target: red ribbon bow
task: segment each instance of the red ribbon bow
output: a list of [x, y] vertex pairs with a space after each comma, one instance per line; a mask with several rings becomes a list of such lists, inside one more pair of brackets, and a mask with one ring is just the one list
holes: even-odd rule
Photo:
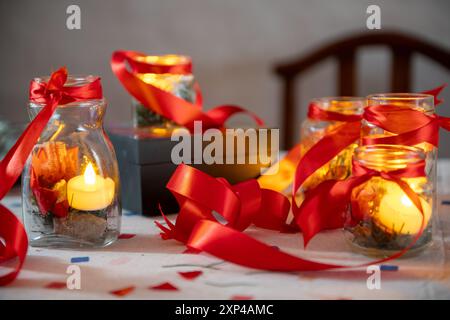
[[[48, 82], [44, 82], [33, 80], [30, 85], [30, 101], [38, 103], [46, 104], [34, 119], [33, 119], [19, 138], [0, 163], [0, 200], [4, 198], [22, 172], [25, 163], [33, 148], [58, 105], [66, 104], [71, 102], [103, 98], [102, 91], [99, 77], [86, 85], [65, 87], [67, 79], [67, 70], [63, 67], [52, 74]], [[23, 226], [13, 213], [0, 204], [0, 238], [4, 238], [5, 244], [0, 243], [0, 263], [10, 260], [17, 257], [19, 261], [12, 272], [0, 277], [0, 286], [8, 284], [16, 278], [24, 262], [28, 246], [28, 240]]]
[[289, 200], [282, 194], [272, 190], [261, 188], [256, 180], [252, 179], [232, 186], [224, 178], [214, 178], [192, 167], [183, 164], [178, 166], [167, 185], [168, 189], [173, 193], [179, 203], [180, 209], [175, 226], [163, 215], [168, 227], [164, 226], [155, 220], [155, 222], [162, 231], [161, 235], [163, 239], [174, 239], [186, 243], [193, 229], [199, 220], [218, 221], [213, 214], [214, 211], [227, 221], [227, 226], [236, 230], [242, 231], [252, 224], [266, 229], [277, 230], [283, 229], [290, 207]]
[[[323, 182], [313, 189], [308, 191], [299, 209], [296, 218], [296, 223], [302, 230], [305, 248], [312, 238], [319, 232], [324, 230], [342, 228], [344, 225], [343, 213], [350, 202], [352, 190], [358, 186], [377, 176], [382, 177], [383, 179], [395, 182], [405, 193], [423, 214], [421, 203], [416, 193], [411, 189], [407, 183], [401, 180], [401, 178], [425, 177], [425, 161], [421, 161], [410, 165], [402, 169], [386, 172], [369, 169], [354, 161], [352, 164], [352, 177], [345, 180], [330, 180]], [[358, 223], [363, 217], [356, 216], [353, 217]], [[422, 234], [423, 222], [419, 234]]]
[[[122, 84], [131, 95], [143, 105], [150, 110], [157, 113], [178, 124], [192, 130], [194, 121], [202, 121], [202, 129], [223, 127], [226, 121], [233, 115], [239, 113], [245, 113], [250, 115], [259, 126], [265, 124], [259, 117], [241, 107], [233, 105], [224, 105], [216, 107], [206, 112], [202, 112], [202, 96], [198, 84], [194, 84], [197, 95], [196, 103], [191, 103], [187, 101], [144, 81], [137, 76], [136, 73], [164, 73], [183, 74], [190, 73], [192, 67], [190, 62], [181, 65], [165, 66], [157, 65], [146, 61], [145, 54], [133, 51], [117, 51], [112, 54], [111, 64], [112, 70]], [[127, 69], [126, 62], [131, 66], [132, 72]]]

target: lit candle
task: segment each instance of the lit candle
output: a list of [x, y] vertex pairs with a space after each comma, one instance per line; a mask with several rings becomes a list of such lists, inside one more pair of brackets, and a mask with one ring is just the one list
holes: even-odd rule
[[67, 187], [67, 197], [70, 207], [80, 210], [87, 211], [94, 211], [103, 209], [110, 205], [114, 197], [115, 189], [115, 182], [110, 178], [104, 178], [96, 174], [91, 163], [89, 163], [86, 168], [84, 174], [75, 177], [69, 180]]
[[431, 208], [430, 203], [419, 197], [423, 212], [423, 216], [419, 210], [404, 192], [397, 184], [390, 183], [385, 195], [382, 198], [380, 203], [379, 210], [375, 213], [374, 218], [377, 223], [385, 227], [388, 232], [403, 234], [417, 234], [420, 230], [422, 220], [423, 218], [424, 228], [426, 227], [431, 215]]

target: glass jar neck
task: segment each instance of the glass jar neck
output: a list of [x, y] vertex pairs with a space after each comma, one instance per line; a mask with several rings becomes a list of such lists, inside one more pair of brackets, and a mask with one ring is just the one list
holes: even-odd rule
[[340, 113], [346, 115], [359, 115], [363, 113], [364, 108], [366, 105], [366, 99], [361, 97], [325, 97], [321, 98], [313, 99], [310, 103], [314, 104], [323, 110], [335, 112]]
[[[105, 98], [100, 99], [94, 99], [79, 101], [77, 101], [63, 105], [58, 105], [49, 122], [49, 124], [53, 124], [59, 126], [63, 123], [66, 128], [74, 127], [75, 128], [82, 126], [93, 129], [102, 127], [102, 123], [106, 108]], [[99, 76], [89, 75], [69, 75], [63, 87], [78, 87], [85, 86], [99, 79]], [[29, 114], [32, 120], [45, 106], [45, 103], [37, 103], [33, 101], [29, 101]], [[32, 80], [38, 83], [48, 83], [50, 76], [36, 77]]]
[[361, 146], [355, 149], [354, 160], [360, 164], [370, 169], [378, 171], [390, 171], [402, 169], [408, 166], [408, 165], [424, 161], [425, 157], [424, 153], [420, 148], [398, 145], [369, 145], [365, 146]]
[[401, 107], [408, 108], [416, 110], [423, 112], [427, 114], [434, 114], [435, 109], [434, 102], [434, 98], [432, 95], [416, 93], [383, 93], [381, 94], [375, 94], [367, 96], [367, 106], [382, 105], [389, 105]]
[[[59, 126], [63, 123], [66, 128], [78, 128], [83, 127], [86, 129], [98, 129], [102, 128], [103, 120], [106, 109], [105, 99], [101, 99], [99, 100], [91, 100], [80, 102], [75, 102], [68, 104], [58, 106], [49, 121], [49, 125], [54, 124]], [[42, 110], [45, 105], [31, 102], [29, 104], [29, 113], [31, 120]]]

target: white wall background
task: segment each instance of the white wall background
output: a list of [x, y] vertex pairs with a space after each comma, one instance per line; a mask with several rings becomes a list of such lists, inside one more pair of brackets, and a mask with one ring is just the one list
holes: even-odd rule
[[[4, 1], [0, 2], [0, 34], [2, 46], [0, 53], [1, 78], [0, 83], [0, 117], [19, 122], [27, 120], [26, 105], [29, 80], [34, 76], [46, 74], [64, 64], [73, 73], [94, 73], [102, 76], [105, 94], [109, 101], [106, 122], [124, 122], [131, 118], [129, 98], [110, 70], [109, 57], [115, 49], [131, 49], [154, 54], [171, 53], [183, 53], [193, 57], [195, 74], [203, 89], [206, 108], [223, 103], [235, 103], [257, 112], [272, 126], [280, 126], [279, 102], [281, 90], [280, 84], [272, 71], [273, 64], [305, 53], [328, 41], [352, 32], [365, 31], [366, 9], [369, 4], [378, 4], [381, 8], [383, 29], [394, 29], [420, 36], [448, 48], [450, 47], [450, 2], [446, 0], [425, 1], [413, 0], [368, 1], [360, 0], [169, 0], [145, 0], [37, 1]], [[376, 49], [362, 52], [359, 58], [361, 65], [359, 84], [359, 95], [389, 90], [389, 52]], [[298, 123], [303, 119], [305, 106], [310, 98], [335, 94], [334, 78], [334, 65], [332, 61], [309, 72], [307, 79], [300, 81], [298, 90], [300, 97]], [[423, 59], [415, 59], [414, 90], [424, 90], [450, 80], [449, 73]], [[81, 6], [82, 30], [66, 30], [66, 7], [72, 3]], [[441, 156], [450, 157], [450, 133], [441, 132], [442, 139]], [[450, 115], [450, 105], [440, 107], [440, 114]], [[450, 103], [450, 87], [443, 96]]]

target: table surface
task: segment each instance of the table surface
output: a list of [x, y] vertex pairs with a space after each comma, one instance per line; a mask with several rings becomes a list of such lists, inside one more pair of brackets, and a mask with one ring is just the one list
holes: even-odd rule
[[[441, 197], [439, 209], [435, 222], [433, 245], [419, 256], [389, 261], [390, 265], [399, 266], [398, 271], [381, 271], [381, 290], [367, 288], [367, 280], [369, 276], [366, 269], [352, 269], [344, 271], [289, 273], [263, 272], [238, 266], [204, 254], [183, 254], [184, 246], [174, 241], [162, 241], [153, 222], [155, 218], [150, 218], [124, 211], [122, 233], [135, 234], [132, 238], [119, 240], [107, 248], [92, 250], [65, 250], [30, 248], [23, 269], [16, 281], [0, 290], [0, 299], [213, 299], [441, 299], [450, 299], [450, 265], [449, 261], [450, 245], [450, 207], [445, 200], [450, 197]], [[316, 260], [350, 264], [370, 261], [359, 254], [351, 253], [340, 230], [325, 232], [313, 239], [307, 251], [301, 248], [302, 239], [300, 234], [285, 234], [254, 228], [247, 231], [252, 236], [289, 252]], [[79, 265], [81, 277], [81, 289], [68, 289], [66, 283], [69, 276], [66, 272], [70, 265]], [[2, 202], [20, 217], [22, 204], [18, 195], [9, 195]], [[178, 272], [201, 271], [200, 275], [194, 279], [185, 279]], [[71, 258], [88, 257], [89, 261], [74, 263]], [[167, 290], [167, 282], [173, 286], [178, 290]], [[166, 290], [158, 289], [161, 284]]]

